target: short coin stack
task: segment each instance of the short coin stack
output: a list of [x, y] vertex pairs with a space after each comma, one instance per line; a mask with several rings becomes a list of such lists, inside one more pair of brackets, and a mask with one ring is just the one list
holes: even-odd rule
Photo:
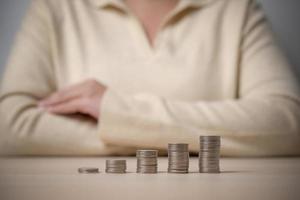
[[158, 151], [156, 150], [138, 150], [136, 151], [137, 163], [137, 173], [157, 173], [157, 163]]
[[199, 172], [202, 173], [220, 173], [219, 161], [220, 155], [220, 149], [221, 141], [220, 136], [200, 136], [200, 143], [199, 162]]
[[106, 173], [126, 173], [126, 160], [106, 160]]
[[171, 173], [188, 173], [189, 167], [189, 157], [188, 144], [168, 144], [168, 172]]

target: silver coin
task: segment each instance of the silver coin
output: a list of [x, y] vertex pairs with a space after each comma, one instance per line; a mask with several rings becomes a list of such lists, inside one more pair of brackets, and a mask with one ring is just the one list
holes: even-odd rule
[[189, 152], [177, 152], [173, 151], [175, 152], [168, 152], [168, 156], [183, 157], [189, 156]]
[[180, 143], [178, 144], [168, 144], [168, 151], [173, 152], [171, 151], [182, 152], [182, 151], [187, 152], [188, 150], [188, 144], [183, 144], [185, 143], [180, 144]]
[[109, 165], [126, 165], [126, 160], [106, 160], [106, 164]]
[[168, 166], [172, 168], [184, 168], [182, 167], [187, 168], [189, 167], [189, 164], [185, 163], [170, 163]]
[[90, 167], [82, 167], [78, 169], [78, 172], [81, 173], [89, 174], [92, 173], [99, 173], [99, 169], [98, 168]]
[[153, 166], [152, 167], [148, 166], [140, 166], [138, 167], [137, 168], [137, 169], [150, 170], [157, 169], [157, 167]]
[[214, 148], [219, 149], [221, 145], [216, 145], [218, 144], [214, 145], [204, 145], [200, 144], [200, 149], [210, 149]]
[[200, 139], [200, 144], [205, 144], [203, 145], [207, 144], [211, 145], [214, 144], [221, 144], [221, 140], [205, 140], [201, 139], [203, 140]]
[[139, 166], [157, 166], [157, 162], [153, 163], [154, 162], [142, 162], [138, 161], [137, 164]]
[[172, 173], [181, 174], [185, 174], [189, 172], [188, 170], [176, 170], [168, 169], [168, 173]]
[[136, 153], [136, 157], [157, 157], [158, 155], [158, 150], [137, 150]]
[[185, 159], [168, 159], [168, 162], [171, 163], [189, 163], [189, 159], [187, 158], [183, 158]]
[[114, 170], [106, 169], [106, 173], [112, 173], [119, 174], [123, 174], [127, 172], [123, 170]]
[[124, 166], [106, 166], [106, 169], [125, 169], [128, 167]]
[[221, 137], [219, 136], [209, 135], [211, 136], [206, 135], [208, 136], [201, 136], [199, 137], [200, 141], [207, 140], [216, 141], [220, 141]]
[[204, 143], [208, 142], [215, 143], [221, 143], [221, 140], [219, 139], [200, 139], [200, 143], [203, 142]]
[[152, 168], [144, 167], [139, 167], [138, 169], [137, 167], [137, 172], [140, 173], [157, 173], [157, 167]]
[[157, 173], [157, 169], [137, 169], [136, 173], [137, 172], [138, 173], [151, 174]]
[[169, 160], [168, 163], [171, 164], [181, 164], [179, 163], [188, 164], [189, 162], [189, 160]]
[[168, 162], [168, 165], [181, 165], [188, 166], [189, 165], [189, 161], [172, 161], [172, 160]]
[[156, 163], [157, 163], [157, 158], [151, 158], [153, 157], [149, 158], [137, 158], [137, 161], [140, 162], [148, 162], [151, 163], [149, 162]]
[[139, 168], [145, 168], [145, 169], [149, 168], [149, 169], [153, 168], [157, 168], [157, 165], [140, 165], [136, 167]]

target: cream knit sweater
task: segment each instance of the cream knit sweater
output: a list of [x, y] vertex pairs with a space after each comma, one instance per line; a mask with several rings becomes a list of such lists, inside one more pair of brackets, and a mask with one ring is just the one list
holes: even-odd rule
[[[1, 152], [16, 154], [93, 155], [130, 154], [137, 148], [150, 148], [165, 149], [168, 142], [185, 142], [190, 144], [191, 151], [197, 152], [199, 148], [199, 135], [222, 135], [222, 155], [237, 156], [290, 155], [300, 154], [300, 90], [292, 69], [276, 45], [263, 13], [254, 0], [181, 0], [176, 8], [165, 20], [155, 41], [153, 46], [150, 45], [139, 22], [121, 0], [34, 0], [19, 33], [6, 69], [1, 88], [0, 109]], [[101, 107], [101, 118], [99, 122], [76, 116], [60, 116], [47, 113], [37, 108], [37, 102], [59, 89], [88, 79], [93, 78], [109, 87], [104, 97]]]

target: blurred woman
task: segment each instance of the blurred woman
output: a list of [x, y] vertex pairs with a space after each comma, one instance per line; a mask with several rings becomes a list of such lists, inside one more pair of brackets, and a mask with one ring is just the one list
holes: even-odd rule
[[199, 148], [199, 135], [222, 135], [222, 155], [240, 156], [291, 155], [300, 154], [300, 94], [299, 87], [292, 69], [278, 48], [262, 11], [255, 1], [251, 0], [82, 0], [33, 0], [10, 57], [2, 83], [0, 104], [2, 152], [16, 154], [69, 155], [103, 155], [132, 154], [136, 148], [150, 148], [165, 149], [168, 142], [180, 142], [189, 143], [191, 151], [197, 152]]

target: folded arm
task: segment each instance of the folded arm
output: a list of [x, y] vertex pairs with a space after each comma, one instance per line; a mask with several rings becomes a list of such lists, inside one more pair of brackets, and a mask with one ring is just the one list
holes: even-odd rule
[[0, 134], [1, 138], [0, 151], [1, 154], [27, 154], [36, 155], [40, 154], [59, 155], [96, 155], [119, 154], [126, 154], [132, 152], [130, 149], [104, 144], [99, 137], [99, 132], [96, 122], [87, 118], [81, 117], [61, 116], [48, 113], [38, 107], [38, 102], [57, 90], [56, 79], [53, 64], [53, 48], [55, 45], [55, 26], [54, 17], [51, 12], [46, 0], [34, 0], [19, 33], [2, 81], [0, 99]]

